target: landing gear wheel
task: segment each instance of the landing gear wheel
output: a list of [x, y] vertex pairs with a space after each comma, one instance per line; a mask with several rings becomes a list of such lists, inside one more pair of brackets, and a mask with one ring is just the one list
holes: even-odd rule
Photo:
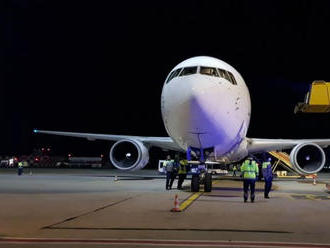
[[194, 192], [199, 192], [200, 188], [199, 177], [199, 175], [193, 175], [191, 181], [191, 191]]
[[206, 174], [205, 175], [204, 190], [206, 192], [211, 192], [212, 190], [212, 174], [208, 173]]

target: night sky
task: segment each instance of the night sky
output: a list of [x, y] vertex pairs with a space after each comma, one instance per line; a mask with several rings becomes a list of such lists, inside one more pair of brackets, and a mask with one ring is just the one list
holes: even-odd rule
[[2, 4], [1, 18], [5, 28], [1, 48], [1, 84], [0, 91], [1, 131], [0, 154], [29, 154], [34, 147], [50, 145], [59, 152], [73, 151], [82, 155], [109, 151], [110, 144], [105, 142], [92, 142], [79, 139], [41, 135], [37, 137], [32, 132], [33, 128], [53, 130], [151, 136], [167, 136], [161, 119], [160, 106], [161, 89], [166, 76], [175, 65], [190, 57], [203, 55], [212, 56], [223, 60], [235, 67], [243, 76], [250, 91], [252, 102], [252, 116], [248, 136], [264, 138], [330, 138], [330, 114], [293, 114], [294, 104], [303, 100], [310, 83], [315, 79], [330, 80], [330, 40], [328, 34], [330, 30], [330, 1], [133, 1], [54, 1], [46, 0], [32, 1], [16, 0]]

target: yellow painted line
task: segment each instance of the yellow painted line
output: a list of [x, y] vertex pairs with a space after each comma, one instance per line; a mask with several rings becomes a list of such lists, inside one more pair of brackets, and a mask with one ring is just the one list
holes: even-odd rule
[[[193, 194], [187, 199], [185, 201], [181, 203], [179, 207], [181, 211], [183, 211], [189, 206], [205, 192], [197, 192]], [[212, 185], [217, 183], [220, 181], [218, 180], [214, 180], [212, 183]]]
[[296, 200], [295, 199], [292, 195], [288, 194], [285, 196], [292, 200]]
[[193, 203], [193, 201], [194, 201], [204, 192], [199, 192], [192, 194], [189, 198], [182, 203], [179, 207], [182, 212], [184, 210]]
[[305, 194], [305, 198], [311, 200], [315, 200], [316, 199], [314, 195], [307, 194], [306, 196]]

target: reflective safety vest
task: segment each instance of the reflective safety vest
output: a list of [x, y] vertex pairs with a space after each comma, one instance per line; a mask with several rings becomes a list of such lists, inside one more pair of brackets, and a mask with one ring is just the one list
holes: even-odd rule
[[271, 163], [269, 162], [264, 162], [262, 165], [262, 170], [263, 176], [265, 180], [272, 180], [273, 177], [272, 172]]
[[259, 172], [258, 166], [256, 162], [252, 160], [250, 164], [250, 162], [249, 160], [245, 160], [242, 165], [241, 167], [241, 171], [243, 175], [243, 179], [256, 179], [257, 176]]
[[20, 167], [24, 166], [23, 165], [23, 162], [19, 162], [18, 165]]
[[173, 170], [173, 166], [174, 160], [166, 160], [164, 163], [164, 165], [166, 172], [172, 172]]
[[187, 174], [187, 168], [188, 162], [185, 158], [184, 160], [180, 160], [179, 169], [178, 174]]
[[271, 162], [263, 162], [262, 165], [262, 169], [268, 168], [266, 167], [271, 164], [269, 163]]
[[233, 171], [236, 171], [237, 169], [236, 165], [233, 166]]

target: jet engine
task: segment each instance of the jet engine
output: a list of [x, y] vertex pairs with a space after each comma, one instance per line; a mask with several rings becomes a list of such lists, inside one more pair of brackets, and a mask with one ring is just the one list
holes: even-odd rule
[[313, 174], [319, 172], [324, 166], [326, 161], [326, 157], [324, 152], [322, 148], [318, 145], [313, 143], [303, 143], [295, 146], [293, 150], [291, 151], [290, 156], [290, 160], [294, 167], [297, 172], [304, 175]]
[[141, 169], [145, 167], [149, 160], [149, 153], [147, 148], [141, 141], [135, 140], [123, 139], [125, 140], [120, 140], [115, 143], [110, 150], [110, 160], [115, 167], [121, 170], [137, 170]]

